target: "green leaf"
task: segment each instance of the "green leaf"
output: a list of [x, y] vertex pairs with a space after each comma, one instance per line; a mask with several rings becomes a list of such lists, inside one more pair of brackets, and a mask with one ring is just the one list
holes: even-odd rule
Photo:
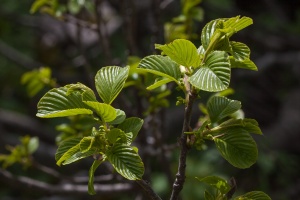
[[258, 71], [257, 67], [249, 58], [245, 58], [247, 59], [240, 61], [242, 60], [238, 60], [234, 59], [231, 55], [230, 57], [230, 60], [231, 68], [239, 68], [251, 70], [256, 71]]
[[172, 81], [171, 79], [165, 78], [163, 79], [162, 79], [158, 81], [157, 81], [153, 84], [147, 87], [146, 89], [149, 90], [153, 90], [159, 87], [168, 83]]
[[244, 17], [240, 18], [240, 16], [238, 16], [231, 18], [227, 19], [224, 23], [224, 26], [227, 28], [232, 28], [237, 32], [243, 29], [252, 24], [253, 24], [253, 20], [252, 19], [248, 17]]
[[231, 41], [230, 43], [232, 50], [234, 59], [237, 60], [242, 61], [249, 58], [250, 56], [250, 51], [249, 47], [245, 44], [244, 43], [236, 42]]
[[213, 137], [213, 139], [215, 143], [218, 150], [221, 154], [229, 163], [238, 168], [247, 168], [254, 164], [257, 160], [258, 152], [256, 144], [252, 137], [243, 129], [239, 128], [235, 128], [233, 129], [229, 129], [225, 130], [220, 135]]
[[205, 91], [216, 92], [224, 90], [229, 87], [231, 73], [230, 66], [229, 57], [227, 53], [223, 51], [214, 51], [208, 55], [204, 65], [189, 78], [189, 82], [195, 87], [197, 88]]
[[90, 101], [84, 101], [84, 103], [91, 107], [93, 109], [94, 109], [98, 116], [100, 116], [103, 121], [106, 122], [110, 122], [117, 118], [117, 114], [115, 108], [114, 108], [108, 104], [96, 102]]
[[236, 128], [240, 128], [248, 132], [248, 133], [252, 133], [262, 135], [262, 132], [256, 120], [252, 119], [247, 119], [230, 119], [224, 122], [218, 126], [210, 130], [210, 134], [212, 134], [214, 135], [218, 133], [222, 133], [224, 130], [229, 129]]
[[127, 118], [124, 122], [118, 125], [118, 128], [122, 130], [126, 133], [130, 133], [130, 131], [133, 135], [132, 141], [133, 140], [136, 138], [136, 137], [141, 128], [142, 128], [143, 124], [144, 121], [141, 119], [137, 117], [130, 117], [132, 118]]
[[89, 136], [82, 138], [79, 144], [80, 150], [83, 154], [84, 153], [90, 150], [92, 147], [95, 141], [95, 137]]
[[71, 84], [64, 87], [55, 88], [47, 92], [40, 100], [38, 104], [38, 111], [37, 116], [43, 118], [62, 117], [75, 115], [82, 114], [91, 114], [94, 112], [86, 104], [82, 102], [83, 95], [86, 100], [95, 101], [94, 97], [89, 92], [89, 95], [84, 95], [90, 89], [87, 87], [84, 89], [80, 89], [76, 90], [71, 86], [78, 85], [76, 84]]
[[219, 190], [222, 194], [226, 194], [231, 188], [231, 187], [227, 182], [227, 181], [219, 177], [215, 176], [208, 176], [206, 177], [205, 177], [201, 179], [196, 177], [199, 181], [203, 182]]
[[178, 80], [181, 76], [181, 71], [180, 73], [179, 65], [173, 61], [168, 57], [159, 55], [150, 55], [152, 56], [148, 56], [142, 59], [139, 64], [139, 70], [145, 71], [150, 73], [155, 74], [160, 76], [165, 77], [174, 81], [177, 82]]
[[27, 147], [29, 155], [30, 154], [34, 153], [38, 148], [39, 146], [39, 138], [37, 137], [31, 137], [29, 141]]
[[162, 45], [155, 44], [155, 48], [163, 51], [163, 55], [164, 54], [168, 56], [177, 63], [184, 66], [188, 67], [193, 66], [193, 67], [197, 67], [199, 66], [201, 61], [199, 56], [197, 52], [197, 49], [193, 43], [188, 40], [182, 39], [177, 39], [172, 42], [168, 44]]
[[119, 109], [115, 109], [116, 111], [116, 118], [112, 121], [111, 121], [108, 123], [114, 125], [122, 123], [126, 118], [126, 115], [124, 111]]
[[55, 158], [57, 162], [56, 164], [60, 166], [66, 159], [70, 157], [74, 154], [80, 151], [80, 147], [79, 144], [81, 140], [81, 138], [73, 138], [68, 140], [67, 140], [61, 143], [58, 148], [55, 155]]
[[107, 150], [106, 154], [107, 158], [109, 161], [113, 166], [118, 173], [124, 177], [130, 180], [140, 180], [142, 177], [144, 173], [144, 165], [141, 159], [137, 153], [137, 152], [132, 149], [132, 147], [122, 144], [117, 144]]
[[215, 200], [214, 196], [212, 194], [205, 190], [204, 194], [205, 200]]
[[253, 192], [249, 192], [245, 194], [234, 198], [234, 200], [271, 200], [271, 199], [268, 195], [263, 192], [259, 191], [251, 191]]
[[96, 89], [103, 102], [107, 104], [111, 104], [113, 101], [121, 91], [124, 86], [126, 80], [128, 76], [129, 71], [129, 67], [125, 67], [123, 68], [116, 66], [107, 66], [109, 67], [104, 67], [99, 70], [96, 75], [95, 78]]
[[101, 164], [102, 164], [104, 160], [95, 160], [92, 165], [89, 171], [89, 175], [88, 188], [88, 193], [91, 195], [97, 194], [96, 193], [94, 189], [94, 175], [95, 171], [100, 165]]
[[122, 130], [117, 128], [115, 128], [111, 129], [107, 134], [106, 132], [106, 137], [111, 144], [113, 144], [117, 142], [119, 140], [121, 140], [121, 143], [126, 143], [127, 145], [127, 138], [125, 134]]
[[232, 114], [237, 111], [241, 108], [241, 101], [231, 100], [226, 97], [220, 96], [212, 96], [207, 103], [207, 108], [210, 119], [212, 123], [216, 122]]
[[218, 20], [213, 20], [206, 24], [202, 30], [201, 35], [201, 42], [204, 49], [207, 49], [211, 41], [211, 39], [217, 29], [223, 29], [224, 27], [223, 21], [220, 19], [216, 19]]

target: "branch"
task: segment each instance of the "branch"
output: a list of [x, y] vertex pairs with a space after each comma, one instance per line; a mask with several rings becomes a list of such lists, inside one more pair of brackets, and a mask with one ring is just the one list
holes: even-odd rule
[[140, 180], [136, 181], [144, 190], [147, 194], [149, 198], [150, 197], [153, 200], [161, 200], [161, 198], [156, 194], [148, 183], [144, 180]]
[[[63, 194], [72, 195], [79, 194], [84, 195], [88, 194], [88, 189], [87, 185], [77, 185], [68, 183], [64, 183], [56, 185], [54, 185], [43, 182], [30, 178], [22, 176], [15, 176], [6, 170], [0, 169], [0, 180], [6, 181], [4, 182], [12, 187], [19, 187], [33, 191], [38, 191], [43, 192], [49, 194]], [[106, 194], [112, 194], [133, 191], [135, 187], [131, 184], [125, 183], [121, 183], [123, 184], [94, 184], [94, 188], [97, 193]]]
[[179, 194], [183, 188], [183, 187], [185, 180], [186, 159], [189, 148], [187, 144], [187, 136], [185, 132], [189, 131], [190, 124], [192, 111], [192, 107], [195, 100], [197, 96], [193, 89], [192, 90], [188, 92], [186, 99], [186, 104], [184, 116], [184, 120], [182, 132], [181, 137], [179, 141], [180, 149], [180, 153], [178, 171], [176, 175], [176, 178], [173, 185], [173, 188], [170, 200], [174, 200], [178, 199], [179, 195]]

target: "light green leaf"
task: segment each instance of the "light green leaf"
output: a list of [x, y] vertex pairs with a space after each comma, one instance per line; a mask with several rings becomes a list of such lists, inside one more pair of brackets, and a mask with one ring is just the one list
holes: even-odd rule
[[217, 29], [223, 29], [224, 27], [223, 21], [220, 19], [216, 19], [218, 20], [213, 20], [207, 23], [202, 30], [201, 35], [201, 42], [204, 49], [207, 49], [211, 41], [211, 39]]
[[90, 90], [87, 86], [85, 90], [82, 89], [74, 90], [73, 86], [78, 84], [71, 84], [64, 87], [56, 88], [49, 91], [41, 98], [38, 104], [38, 111], [37, 116], [43, 118], [62, 117], [75, 115], [82, 114], [92, 114], [93, 112], [86, 104], [81, 101], [84, 96], [86, 100], [95, 101], [94, 97], [89, 93], [89, 95], [83, 95], [83, 94], [87, 94], [87, 90]]
[[198, 71], [189, 78], [189, 82], [195, 87], [197, 88], [205, 91], [216, 92], [224, 90], [229, 87], [231, 73], [230, 66], [229, 57], [227, 53], [223, 51], [214, 51], [208, 55], [205, 64], [201, 67], [200, 67]]
[[210, 185], [211, 186], [219, 190], [222, 194], [226, 194], [231, 188], [231, 187], [227, 182], [227, 181], [219, 177], [215, 176], [209, 176], [205, 177], [201, 179], [196, 177], [196, 179], [198, 179], [200, 181]]
[[124, 111], [119, 109], [115, 109], [116, 111], [116, 118], [112, 121], [108, 123], [114, 125], [122, 123], [126, 118], [126, 115]]
[[165, 78], [163, 79], [162, 79], [158, 81], [157, 81], [153, 84], [147, 87], [146, 89], [149, 90], [153, 90], [159, 87], [168, 83], [172, 81], [171, 79]]
[[233, 129], [228, 129], [223, 132], [220, 135], [213, 137], [213, 139], [215, 143], [218, 150], [221, 154], [229, 163], [238, 168], [247, 168], [254, 164], [257, 160], [258, 152], [256, 144], [252, 137], [243, 129], [239, 128], [235, 128]]
[[29, 141], [27, 147], [29, 155], [30, 154], [34, 153], [38, 148], [39, 146], [39, 138], [37, 137], [31, 137]]
[[110, 122], [114, 120], [117, 116], [117, 114], [115, 108], [114, 108], [108, 104], [96, 102], [90, 101], [84, 101], [84, 103], [91, 107], [93, 109], [94, 109], [98, 116], [100, 116], [103, 121], [106, 122]]
[[177, 39], [172, 42], [168, 44], [162, 45], [155, 44], [155, 48], [161, 50], [162, 50], [165, 55], [169, 56], [172, 60], [181, 65], [188, 67], [193, 66], [193, 67], [197, 67], [199, 66], [201, 61], [199, 56], [197, 52], [197, 49], [193, 43], [188, 40], [182, 39]]
[[116, 66], [107, 66], [109, 67], [104, 67], [99, 70], [96, 75], [95, 78], [96, 89], [99, 95], [103, 101], [104, 103], [111, 104], [113, 101], [121, 91], [124, 86], [126, 80], [128, 76], [129, 71], [129, 67], [125, 67], [123, 68]]
[[159, 55], [152, 55], [144, 58], [143, 58], [139, 64], [139, 69], [143, 69], [148, 72], [161, 76], [162, 76], [177, 82], [180, 77], [181, 77], [181, 73], [179, 67], [179, 65], [173, 61], [168, 57]]
[[89, 174], [88, 189], [88, 193], [91, 195], [97, 194], [96, 193], [94, 189], [94, 174], [96, 170], [100, 165], [101, 164], [102, 164], [104, 160], [95, 160], [92, 165], [90, 169], [89, 170]]
[[130, 131], [133, 135], [132, 141], [133, 140], [136, 138], [136, 137], [141, 128], [142, 128], [143, 124], [144, 121], [141, 119], [137, 117], [130, 117], [132, 118], [127, 118], [124, 122], [118, 125], [118, 128], [122, 130], [126, 133], [130, 133]]
[[220, 96], [212, 96], [207, 103], [207, 108], [210, 119], [212, 123], [216, 122], [232, 114], [241, 108], [241, 101], [231, 100], [226, 97]]
[[234, 198], [234, 200], [271, 200], [271, 199], [268, 195], [263, 192], [259, 191], [251, 191], [253, 192], [249, 192], [245, 194]]
[[244, 43], [236, 42], [231, 41], [230, 44], [232, 48], [233, 56], [235, 60], [239, 60], [242, 61], [249, 58], [250, 56], [250, 51], [249, 47], [245, 44]]
[[130, 180], [140, 180], [142, 177], [144, 173], [144, 165], [141, 159], [137, 153], [132, 148], [132, 147], [122, 144], [117, 144], [107, 150], [106, 154], [107, 158], [111, 164], [112, 164], [116, 171], [124, 177]]
[[242, 60], [238, 60], [234, 59], [231, 55], [230, 58], [231, 69], [232, 68], [240, 68], [256, 71], [258, 71], [257, 67], [249, 58], [245, 58], [247, 59], [240, 61]]
[[84, 153], [90, 150], [92, 147], [95, 141], [95, 137], [89, 136], [82, 138], [79, 144], [80, 150], [83, 154]]
[[70, 164], [84, 158], [91, 156], [95, 154], [95, 151], [94, 150], [90, 150], [85, 152], [80, 152], [80, 151], [74, 154], [70, 157], [65, 160], [62, 164], [65, 165]]
[[79, 144], [81, 140], [80, 138], [73, 138], [68, 140], [67, 140], [61, 143], [58, 148], [56, 153], [55, 158], [57, 162], [56, 164], [60, 166], [65, 160], [69, 158], [73, 155], [80, 151], [80, 147]]
[[240, 16], [238, 16], [231, 18], [227, 19], [224, 23], [224, 26], [227, 28], [232, 28], [237, 32], [243, 29], [252, 24], [253, 24], [253, 20], [252, 19], [248, 17], [244, 17], [240, 18]]

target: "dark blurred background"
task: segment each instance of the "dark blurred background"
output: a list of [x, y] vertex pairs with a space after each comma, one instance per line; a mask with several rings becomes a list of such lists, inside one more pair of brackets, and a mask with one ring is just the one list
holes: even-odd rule
[[[23, 1], [1, 0], [0, 13], [0, 154], [8, 153], [5, 146], [19, 144], [18, 138], [25, 135], [38, 136], [40, 140], [40, 146], [34, 156], [43, 166], [47, 166], [67, 176], [87, 174], [90, 162], [82, 162], [69, 166], [57, 167], [54, 160], [56, 131], [55, 125], [62, 123], [63, 119], [39, 119], [35, 117], [37, 102], [50, 87], [46, 87], [31, 98], [20, 81], [22, 74], [43, 66], [49, 66], [58, 85], [80, 82], [92, 87], [91, 77], [104, 65], [127, 65], [128, 56], [137, 56], [141, 57], [154, 53], [154, 43], [165, 43], [163, 26], [181, 13], [181, 2], [177, 0], [125, 0], [95, 1], [102, 16], [97, 18], [91, 11], [95, 8], [94, 1], [89, 2], [90, 6], [85, 10], [71, 10], [70, 14], [59, 20], [49, 15], [38, 12], [32, 15], [29, 13], [33, 0]], [[245, 170], [235, 169], [218, 156], [216, 149], [212, 148], [203, 153], [191, 151], [188, 161], [186, 184], [183, 193], [183, 199], [201, 199], [203, 195], [203, 186], [193, 178], [215, 174], [228, 178], [235, 177], [238, 187], [238, 194], [253, 190], [262, 190], [276, 200], [300, 199], [300, 147], [299, 143], [300, 139], [300, 1], [292, 0], [255, 0], [249, 1], [227, 0], [203, 0], [198, 6], [203, 9], [203, 19], [193, 24], [195, 33], [199, 35], [192, 40], [200, 45], [199, 36], [204, 25], [211, 20], [218, 18], [233, 17], [238, 15], [251, 17], [255, 23], [238, 34], [233, 38], [247, 44], [251, 50], [251, 58], [258, 67], [258, 72], [242, 70], [233, 70], [231, 86], [235, 91], [231, 98], [241, 101], [246, 117], [253, 118], [258, 121], [265, 136], [255, 137], [259, 147], [259, 157], [257, 163], [250, 168]], [[27, 177], [56, 185], [58, 181], [33, 168], [24, 169], [19, 165], [13, 165], [0, 172], [0, 199], [142, 199], [136, 190], [136, 186], [121, 193], [89, 196], [82, 192], [54, 193], [43, 190], [39, 191], [29, 185], [21, 185], [22, 181], [16, 180], [18, 176]], [[172, 144], [180, 134], [182, 120], [179, 116], [183, 109], [171, 101], [169, 109], [164, 110], [165, 120], [163, 124], [165, 131], [163, 138], [167, 144]], [[169, 190], [168, 179], [159, 167], [152, 167], [151, 181], [155, 190], [167, 200]], [[153, 156], [147, 160], [146, 165], [165, 165]], [[175, 169], [177, 159], [175, 155], [170, 155], [175, 161], [169, 165]], [[124, 99], [118, 102], [121, 107], [128, 104]], [[137, 110], [132, 113], [142, 116], [141, 110]], [[136, 94], [132, 91], [128, 90], [128, 96]]]

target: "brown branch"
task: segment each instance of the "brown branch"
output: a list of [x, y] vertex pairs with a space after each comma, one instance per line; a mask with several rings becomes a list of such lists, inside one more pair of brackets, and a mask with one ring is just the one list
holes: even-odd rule
[[176, 175], [176, 178], [173, 185], [173, 188], [170, 200], [174, 200], [178, 199], [179, 195], [179, 194], [183, 188], [184, 183], [186, 177], [185, 176], [186, 162], [187, 154], [189, 150], [189, 146], [187, 144], [187, 136], [185, 132], [189, 131], [190, 124], [192, 112], [192, 108], [195, 98], [196, 100], [196, 95], [193, 90], [188, 92], [186, 99], [186, 105], [185, 109], [183, 127], [181, 137], [179, 141], [180, 149], [180, 153], [178, 171]]
[[[15, 176], [6, 170], [0, 169], [0, 180], [11, 186], [16, 188], [19, 187], [23, 189], [27, 189], [31, 191], [38, 191], [49, 194], [59, 194], [74, 195], [76, 194], [85, 195], [88, 193], [88, 189], [87, 185], [77, 185], [68, 183], [64, 183], [56, 185], [49, 184], [47, 183], [30, 178], [22, 176]], [[129, 192], [134, 190], [134, 185], [127, 183], [121, 183], [119, 184], [94, 184], [94, 188], [96, 193], [107, 194], [112, 194], [125, 192]]]
[[147, 194], [148, 197], [153, 200], [161, 200], [161, 198], [156, 194], [148, 183], [144, 180], [139, 180], [137, 181], [136, 181], [143, 189]]

